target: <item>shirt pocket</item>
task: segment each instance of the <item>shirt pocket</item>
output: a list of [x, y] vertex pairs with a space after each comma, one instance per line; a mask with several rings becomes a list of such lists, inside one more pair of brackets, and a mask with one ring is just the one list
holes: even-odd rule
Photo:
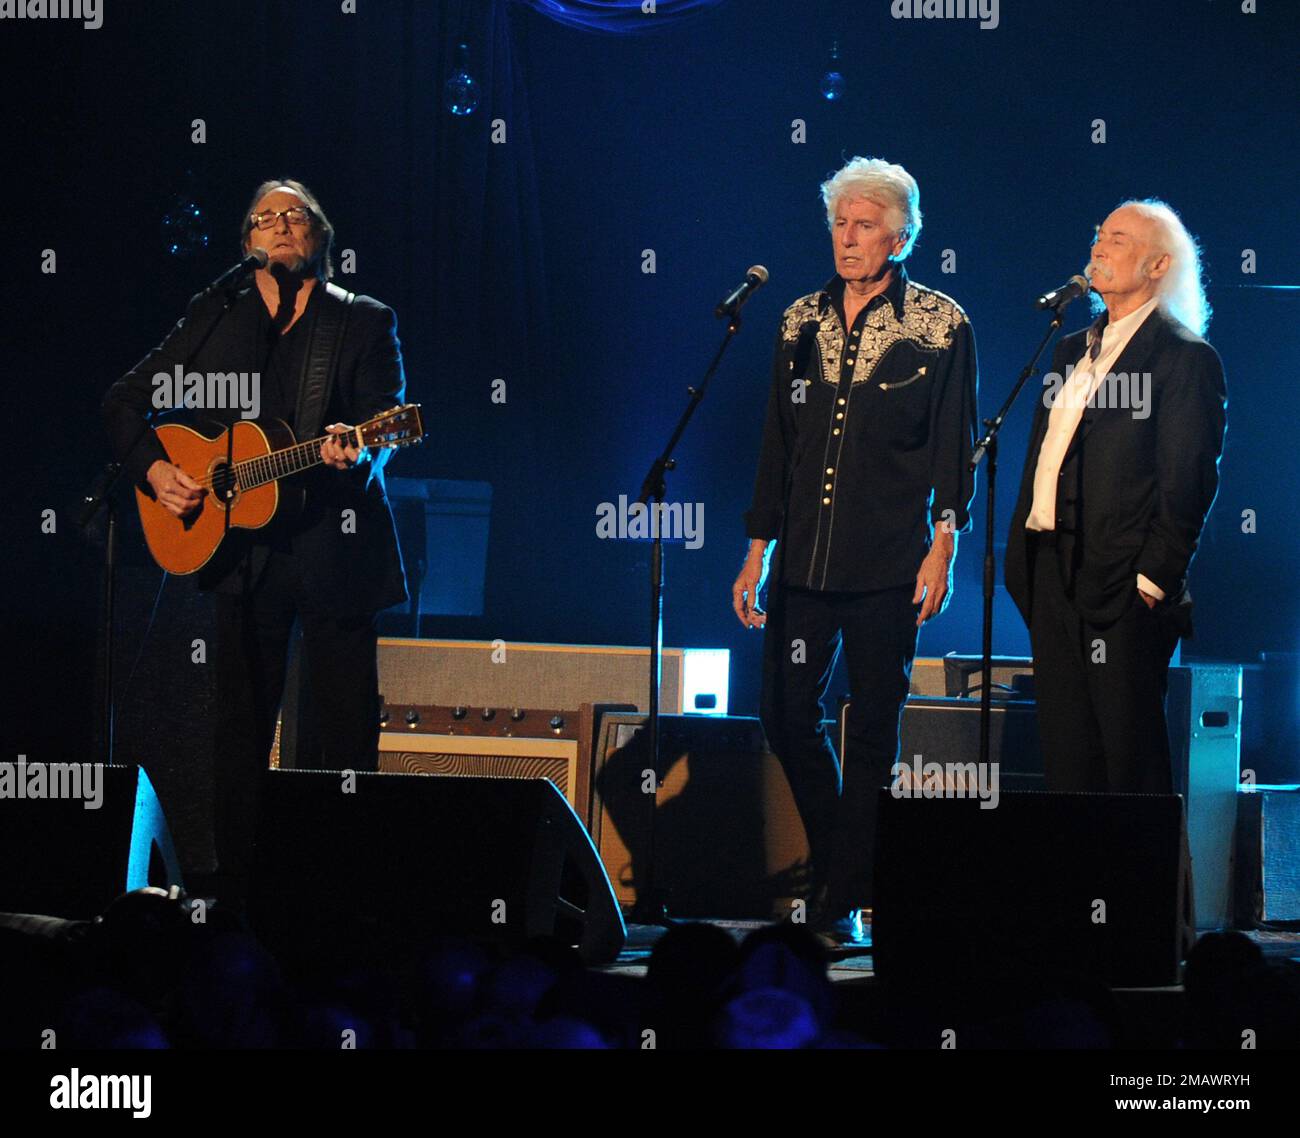
[[939, 352], [921, 350], [909, 342], [892, 347], [868, 381], [867, 399], [878, 426], [895, 443], [906, 446], [918, 444], [928, 438], [931, 409]]

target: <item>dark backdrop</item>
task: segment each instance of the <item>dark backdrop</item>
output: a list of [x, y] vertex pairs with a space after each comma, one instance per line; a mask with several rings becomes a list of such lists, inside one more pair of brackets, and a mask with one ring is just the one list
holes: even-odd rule
[[[3, 29], [7, 279], [4, 346], [12, 457], [6, 502], [7, 748], [38, 758], [83, 758], [92, 744], [99, 546], [76, 535], [71, 511], [105, 454], [96, 411], [104, 389], [170, 327], [189, 295], [233, 260], [238, 213], [263, 177], [298, 176], [320, 195], [357, 270], [341, 281], [397, 308], [413, 397], [427, 408], [428, 445], [395, 458], [393, 474], [489, 480], [495, 493], [484, 617], [425, 620], [424, 635], [622, 643], [645, 642], [646, 546], [596, 539], [596, 505], [632, 493], [720, 335], [710, 308], [754, 261], [768, 265], [772, 281], [747, 307], [744, 328], [681, 449], [669, 496], [704, 505], [704, 547], [668, 549], [667, 643], [732, 648], [732, 710], [756, 709], [759, 637], [743, 633], [730, 611], [777, 319], [783, 306], [830, 275], [818, 183], [848, 156], [873, 153], [904, 164], [918, 177], [926, 226], [908, 268], [916, 279], [953, 295], [974, 320], [985, 414], [1001, 399], [1043, 325], [1028, 301], [1082, 267], [1092, 226], [1125, 196], [1167, 198], [1202, 240], [1215, 315], [1208, 334], [1225, 359], [1231, 402], [1222, 489], [1193, 572], [1199, 632], [1187, 653], [1237, 661], [1296, 646], [1298, 605], [1288, 580], [1294, 553], [1297, 292], [1258, 287], [1297, 283], [1295, 6], [1271, 3], [1252, 16], [1232, 2], [1002, 4], [996, 30], [963, 20], [892, 20], [888, 0], [726, 0], [677, 20], [670, 4], [612, 36], [558, 23], [519, 0], [362, 0], [355, 15], [331, 0], [262, 2], [107, 2], [103, 29], [16, 21]], [[124, 612], [117, 659], [136, 713], [190, 661], [184, 622], [147, 622], [159, 580], [128, 533], [123, 558], [144, 599]], [[959, 555], [953, 606], [921, 636], [922, 654], [978, 650], [981, 501]], [[193, 257], [168, 254], [161, 219], [178, 193], [200, 203], [211, 244]], [[1027, 397], [1004, 434], [998, 542], [1012, 504], [1031, 409]], [[462, 40], [483, 96], [474, 115], [450, 116], [442, 94]], [[1026, 652], [1026, 633], [999, 587], [996, 651]], [[846, 93], [830, 103], [817, 90], [837, 40]], [[186, 611], [185, 581], [168, 582], [158, 608]], [[43, 249], [57, 251], [57, 274], [39, 272]], [[1242, 274], [1242, 250], [1256, 250], [1258, 273]], [[206, 143], [190, 142], [194, 118], [206, 121]], [[39, 532], [45, 509], [55, 510], [57, 532]], [[492, 402], [492, 380], [506, 380], [506, 402]], [[806, 142], [792, 143], [792, 120], [806, 122]], [[491, 142], [492, 119], [503, 120], [507, 141]], [[1256, 511], [1256, 533], [1242, 532], [1245, 509]], [[656, 273], [643, 273], [643, 250], [655, 251]], [[939, 271], [950, 248], [957, 272]], [[1099, 117], [1108, 141], [1090, 140]]]

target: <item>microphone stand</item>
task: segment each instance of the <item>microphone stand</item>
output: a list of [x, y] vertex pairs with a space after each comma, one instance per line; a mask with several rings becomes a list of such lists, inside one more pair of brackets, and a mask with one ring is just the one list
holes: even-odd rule
[[[100, 701], [100, 761], [106, 765], [112, 764], [114, 751], [115, 704], [113, 686], [114, 601], [115, 597], [117, 522], [113, 494], [122, 476], [124, 465], [152, 427], [148, 415], [142, 417], [141, 427], [120, 460], [111, 461], [102, 468], [91, 488], [82, 498], [82, 505], [75, 520], [76, 525], [85, 535], [102, 508], [106, 514], [106, 527], [100, 637], [103, 660], [103, 688]], [[224, 302], [194, 348], [182, 362], [183, 375], [205, 346], [234, 303], [236, 280], [226, 283]], [[211, 295], [223, 283], [220, 279], [205, 291], [204, 296]]]
[[726, 350], [742, 323], [738, 304], [730, 314], [725, 334], [698, 387], [688, 387], [688, 402], [661, 455], [653, 461], [645, 478], [637, 502], [651, 509], [651, 627], [648, 716], [647, 721], [648, 747], [654, 779], [654, 791], [650, 796], [649, 822], [644, 847], [646, 873], [636, 881], [636, 900], [628, 916], [629, 923], [667, 926], [672, 923], [668, 913], [666, 890], [659, 881], [655, 866], [655, 838], [657, 815], [657, 793], [663, 773], [660, 721], [660, 697], [663, 636], [663, 601], [664, 579], [662, 534], [661, 530], [662, 508], [666, 495], [666, 473], [677, 466], [672, 454], [701, 402]]
[[1053, 316], [1045, 333], [995, 417], [983, 419], [987, 432], [976, 444], [969, 462], [969, 469], [974, 472], [984, 458], [988, 457], [987, 500], [985, 527], [985, 550], [983, 563], [982, 670], [980, 705], [980, 741], [979, 761], [982, 769], [987, 769], [990, 755], [992, 676], [992, 645], [993, 603], [996, 578], [996, 560], [994, 548], [997, 458], [997, 438], [1006, 417], [1030, 376], [1037, 370], [1037, 363], [1045, 347], [1060, 328], [1069, 299], [1052, 307]]

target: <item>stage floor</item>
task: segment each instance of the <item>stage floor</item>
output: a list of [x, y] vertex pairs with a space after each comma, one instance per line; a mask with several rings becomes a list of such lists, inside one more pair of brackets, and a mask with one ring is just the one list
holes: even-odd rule
[[[641, 977], [645, 975], [651, 953], [656, 942], [667, 930], [659, 926], [628, 924], [626, 945], [615, 963], [598, 967], [594, 970], [619, 975]], [[828, 976], [834, 984], [875, 982], [874, 964], [870, 945], [844, 947], [829, 953]], [[1250, 930], [1243, 933], [1259, 946], [1265, 957], [1271, 960], [1291, 960], [1296, 967], [1300, 967], [1300, 929], [1292, 930]], [[689, 922], [710, 924], [728, 931], [739, 943], [753, 930], [763, 927], [768, 922], [731, 920], [701, 920]], [[1118, 991], [1182, 993], [1182, 984], [1159, 988], [1131, 989], [1114, 989]]]

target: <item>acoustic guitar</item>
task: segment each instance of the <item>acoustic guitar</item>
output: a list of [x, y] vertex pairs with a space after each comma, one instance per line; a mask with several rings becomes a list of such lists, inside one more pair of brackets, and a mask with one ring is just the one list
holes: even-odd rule
[[424, 434], [418, 404], [405, 404], [391, 409], [346, 432], [297, 443], [289, 427], [279, 420], [241, 420], [212, 439], [181, 424], [164, 424], [155, 429], [171, 461], [207, 491], [195, 513], [178, 519], [149, 493], [138, 488], [136, 494], [139, 513], [148, 548], [159, 566], [173, 575], [191, 574], [208, 564], [231, 529], [259, 529], [269, 524], [280, 510], [284, 496], [279, 480], [321, 464], [320, 446], [330, 437], [359, 448], [391, 449], [421, 443]]

